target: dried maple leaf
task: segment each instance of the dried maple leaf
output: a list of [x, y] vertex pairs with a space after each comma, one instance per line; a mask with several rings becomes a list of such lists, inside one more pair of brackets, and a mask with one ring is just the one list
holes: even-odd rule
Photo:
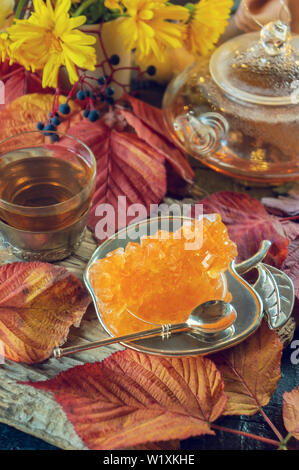
[[284, 392], [283, 397], [283, 419], [285, 427], [288, 432], [292, 434], [292, 436], [299, 440], [299, 387], [289, 392]]
[[4, 354], [6, 359], [29, 364], [40, 362], [48, 358], [52, 352], [53, 348], [66, 340], [71, 325], [78, 325], [90, 302], [90, 298], [81, 282], [64, 268], [55, 266], [51, 264], [38, 262], [18, 262], [10, 264], [0, 266], [0, 340], [4, 345]]
[[[266, 258], [265, 262], [279, 268], [286, 258], [288, 249], [288, 240], [279, 221], [274, 217], [268, 214], [261, 202], [245, 194], [232, 192], [219, 192], [212, 195], [199, 201], [198, 204], [202, 204], [204, 213], [211, 213], [216, 212], [220, 214], [223, 222], [227, 226], [229, 235], [232, 241], [236, 242], [238, 249], [238, 260], [242, 261], [250, 257], [259, 250], [261, 241], [266, 239], [271, 241], [272, 245]], [[191, 214], [194, 214], [194, 207]]]
[[280, 366], [282, 351], [282, 345], [276, 333], [270, 330], [264, 322], [257, 332], [241, 343], [234, 347], [211, 356], [210, 357], [215, 363], [222, 376], [225, 386], [225, 392], [228, 397], [227, 407], [224, 414], [229, 415], [251, 415], [256, 413], [260, 408], [268, 403], [277, 385], [280, 378]]
[[[123, 227], [140, 214], [136, 213], [128, 214], [128, 208], [134, 204], [141, 204], [145, 211], [149, 211], [151, 204], [158, 204], [166, 193], [167, 184], [164, 154], [154, 149], [146, 142], [133, 133], [118, 130], [107, 126], [103, 120], [94, 123], [84, 120], [71, 128], [67, 133], [78, 138], [91, 148], [97, 161], [97, 167], [96, 188], [90, 213], [88, 226], [95, 232], [96, 237], [100, 242], [118, 229]], [[107, 205], [115, 210], [111, 212], [112, 218], [107, 217], [106, 211]], [[147, 213], [141, 214], [141, 218], [145, 218]], [[107, 221], [107, 229], [105, 226]]]
[[100, 363], [87, 364], [70, 369], [47, 381], [26, 383], [37, 388], [51, 392], [64, 410], [79, 436], [89, 449], [122, 449], [146, 443], [186, 438], [191, 436], [205, 434], [214, 434], [209, 425], [221, 415], [226, 405], [226, 397], [223, 391], [223, 382], [219, 373], [212, 361], [204, 357], [188, 358], [160, 358], [138, 353], [128, 349], [114, 354]]

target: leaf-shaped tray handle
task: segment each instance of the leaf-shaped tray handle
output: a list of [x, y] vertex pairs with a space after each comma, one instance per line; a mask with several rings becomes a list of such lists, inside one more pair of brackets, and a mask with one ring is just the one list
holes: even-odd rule
[[235, 269], [240, 277], [255, 267], [258, 272], [258, 278], [253, 287], [262, 299], [264, 313], [270, 329], [274, 329], [281, 328], [289, 319], [293, 311], [295, 295], [293, 282], [286, 274], [278, 269], [268, 265], [262, 262], [266, 255], [271, 245], [271, 241], [264, 240], [261, 244], [258, 252], [250, 258], [240, 263], [235, 265]]
[[291, 315], [293, 310], [295, 297], [294, 286], [292, 280], [283, 272], [278, 269], [263, 263], [259, 263], [257, 267], [258, 273], [259, 273], [258, 278], [253, 287], [262, 298], [264, 307], [264, 312], [270, 329], [275, 329], [280, 328], [287, 322]]

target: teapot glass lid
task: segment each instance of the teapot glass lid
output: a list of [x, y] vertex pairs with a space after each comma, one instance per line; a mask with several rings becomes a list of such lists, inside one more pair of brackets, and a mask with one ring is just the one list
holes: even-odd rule
[[210, 61], [210, 72], [215, 83], [227, 94], [234, 99], [262, 105], [286, 105], [299, 103], [299, 35], [291, 35], [288, 25], [279, 20], [265, 25], [260, 32], [241, 35], [225, 43], [214, 51]]

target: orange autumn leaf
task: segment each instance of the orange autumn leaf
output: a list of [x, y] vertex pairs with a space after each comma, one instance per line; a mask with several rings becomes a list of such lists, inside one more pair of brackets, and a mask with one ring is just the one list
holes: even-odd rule
[[228, 397], [227, 407], [224, 414], [229, 415], [252, 415], [259, 411], [261, 407], [267, 405], [271, 397], [275, 390], [281, 375], [280, 365], [282, 352], [282, 344], [275, 332], [270, 330], [264, 322], [256, 333], [238, 345], [223, 352], [211, 355], [211, 359], [215, 362], [223, 378], [225, 386], [225, 392]]
[[220, 416], [225, 408], [227, 399], [223, 390], [223, 382], [217, 369], [212, 361], [204, 357], [188, 358], [164, 358], [146, 355], [128, 349], [113, 354], [102, 362], [85, 364], [68, 370], [47, 381], [26, 383], [37, 388], [52, 392], [57, 402], [61, 405], [79, 436], [89, 449], [124, 449], [147, 443], [146, 447], [151, 448], [149, 443], [186, 438], [203, 434], [214, 434], [209, 425]]
[[[23, 132], [36, 131], [36, 122], [43, 122], [47, 120], [52, 107], [53, 95], [49, 94], [32, 93], [19, 97], [7, 105], [0, 113], [1, 140]], [[71, 113], [66, 117], [62, 117], [62, 122], [59, 127], [59, 132], [64, 133], [69, 129], [69, 127], [82, 119], [81, 107], [72, 101], [70, 101]], [[65, 102], [65, 96], [60, 96], [60, 103]], [[40, 133], [40, 141], [43, 142], [45, 138]]]
[[55, 266], [47, 263], [35, 262], [28, 263], [17, 262], [11, 264], [7, 264], [0, 267], [0, 341], [4, 346], [4, 355], [6, 359], [29, 364], [40, 362], [46, 359], [51, 355], [53, 348], [66, 340], [71, 325], [78, 325], [90, 302], [90, 299], [82, 283], [64, 268]]
[[283, 395], [283, 419], [286, 430], [294, 437], [299, 441], [299, 387], [289, 392], [285, 392]]

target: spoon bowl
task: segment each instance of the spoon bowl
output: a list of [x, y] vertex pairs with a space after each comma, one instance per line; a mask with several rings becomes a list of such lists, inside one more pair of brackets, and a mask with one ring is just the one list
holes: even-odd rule
[[209, 301], [202, 304], [198, 306], [192, 311], [187, 320], [186, 323], [191, 329], [200, 331], [209, 334], [209, 333], [214, 334], [223, 331], [232, 326], [235, 321], [237, 317], [237, 313], [233, 305], [227, 302], [220, 300], [215, 301]]

